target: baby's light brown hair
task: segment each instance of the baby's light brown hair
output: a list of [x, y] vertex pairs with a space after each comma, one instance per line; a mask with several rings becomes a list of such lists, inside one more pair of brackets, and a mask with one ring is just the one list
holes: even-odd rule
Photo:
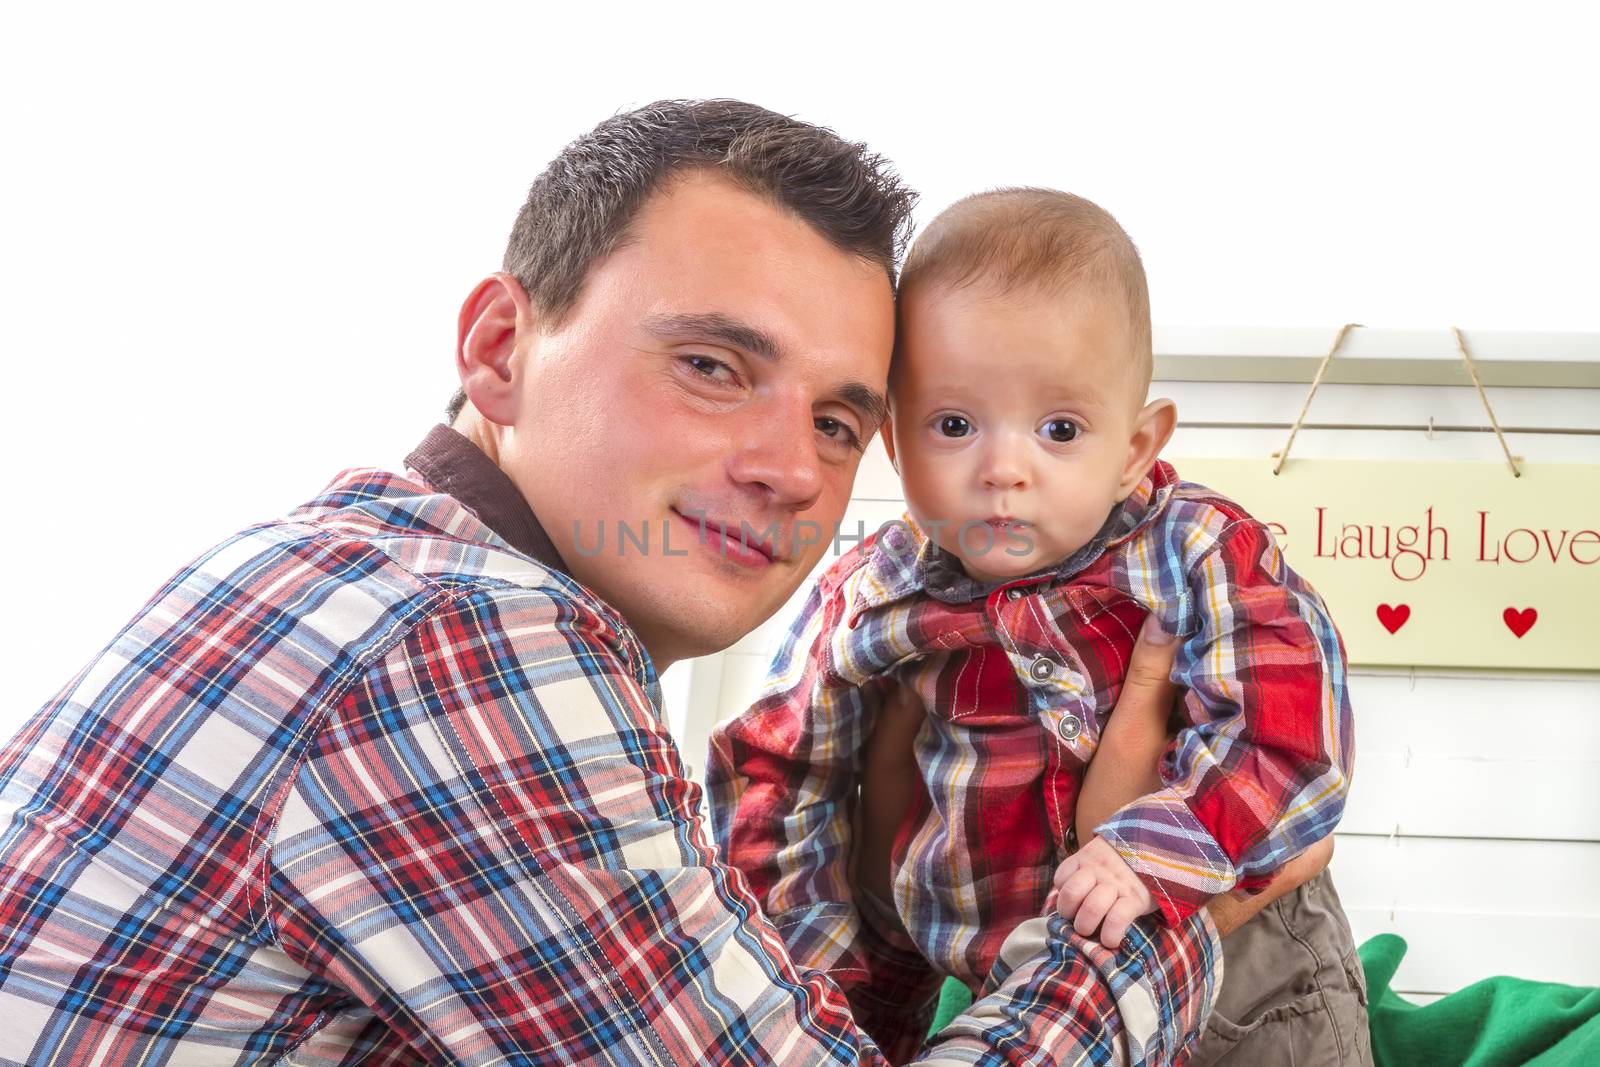
[[1130, 318], [1134, 378], [1141, 404], [1151, 377], [1152, 351], [1150, 307], [1146, 277], [1136, 245], [1111, 214], [1085, 198], [1053, 189], [1023, 187], [999, 189], [967, 196], [941, 212], [915, 240], [900, 273], [900, 293], [935, 284], [958, 288], [981, 284], [1001, 295], [1031, 288], [1056, 294], [1087, 287], [1122, 299]]

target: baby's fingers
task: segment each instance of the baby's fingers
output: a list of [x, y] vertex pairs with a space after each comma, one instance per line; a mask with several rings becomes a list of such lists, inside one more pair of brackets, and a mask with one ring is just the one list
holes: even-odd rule
[[1092, 872], [1085, 870], [1079, 870], [1070, 874], [1065, 881], [1057, 885], [1058, 901], [1058, 910], [1064, 917], [1073, 918], [1086, 898], [1096, 886], [1097, 882]]
[[1099, 941], [1108, 948], [1115, 949], [1120, 947], [1132, 922], [1141, 914], [1138, 900], [1124, 895], [1119, 897], [1108, 911], [1101, 927]]
[[1068, 878], [1082, 867], [1081, 857], [1075, 853], [1061, 862], [1053, 877], [1053, 884], [1058, 890]]
[[1076, 931], [1084, 937], [1091, 937], [1118, 898], [1116, 889], [1108, 884], [1099, 884], [1091, 891], [1077, 910], [1073, 924]]

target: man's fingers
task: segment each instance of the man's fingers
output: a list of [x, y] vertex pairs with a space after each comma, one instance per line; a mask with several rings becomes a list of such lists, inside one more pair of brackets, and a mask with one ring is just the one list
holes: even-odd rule
[[1147, 616], [1134, 647], [1122, 694], [1116, 703], [1119, 709], [1123, 707], [1131, 690], [1143, 701], [1150, 701], [1160, 708], [1163, 715], [1172, 706], [1178, 688], [1170, 682], [1170, 677], [1178, 647], [1177, 638], [1165, 633], [1156, 617], [1152, 614]]
[[903, 688], [898, 688], [879, 711], [872, 733], [865, 746], [864, 763], [869, 766], [875, 765], [890, 766], [914, 763], [913, 751], [915, 738], [925, 718], [923, 709], [915, 694]]
[[1099, 884], [1091, 891], [1078, 908], [1073, 921], [1074, 928], [1081, 936], [1090, 937], [1100, 925], [1105, 916], [1118, 897], [1116, 889], [1109, 884]]

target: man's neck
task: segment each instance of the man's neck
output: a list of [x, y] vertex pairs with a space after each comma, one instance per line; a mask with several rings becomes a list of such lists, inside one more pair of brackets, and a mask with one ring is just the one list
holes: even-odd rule
[[[504, 466], [500, 460], [499, 437], [491, 423], [468, 403], [449, 426], [474, 445], [497, 467], [504, 471]], [[659, 640], [660, 635], [648, 633], [649, 627], [642, 627], [632, 619], [627, 619], [628, 624], [649, 655], [658, 673], [663, 671], [680, 657], [667, 652], [670, 642]], [[563, 564], [561, 570], [582, 583], [584, 578]], [[534, 520], [538, 522], [537, 511], [533, 501], [526, 501]]]
[[505, 542], [554, 571], [571, 572], [523, 494], [498, 463], [472, 439], [454, 427], [436, 426], [406, 459], [407, 465], [419, 472], [432, 487], [455, 498]]
[[493, 433], [489, 423], [468, 403], [449, 426], [468, 439], [497, 466], [501, 466], [500, 462], [497, 436]]

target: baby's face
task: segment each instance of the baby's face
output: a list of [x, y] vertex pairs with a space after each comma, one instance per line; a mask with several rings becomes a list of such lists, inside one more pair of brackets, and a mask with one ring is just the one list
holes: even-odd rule
[[1145, 471], [1128, 470], [1140, 462], [1131, 443], [1144, 399], [1126, 306], [1115, 298], [1079, 288], [1064, 293], [1024, 292], [997, 296], [977, 286], [958, 290], [938, 285], [904, 295], [900, 354], [891, 386], [892, 421], [886, 430], [912, 515], [977, 579], [999, 582], [1052, 567], [1088, 542]]

